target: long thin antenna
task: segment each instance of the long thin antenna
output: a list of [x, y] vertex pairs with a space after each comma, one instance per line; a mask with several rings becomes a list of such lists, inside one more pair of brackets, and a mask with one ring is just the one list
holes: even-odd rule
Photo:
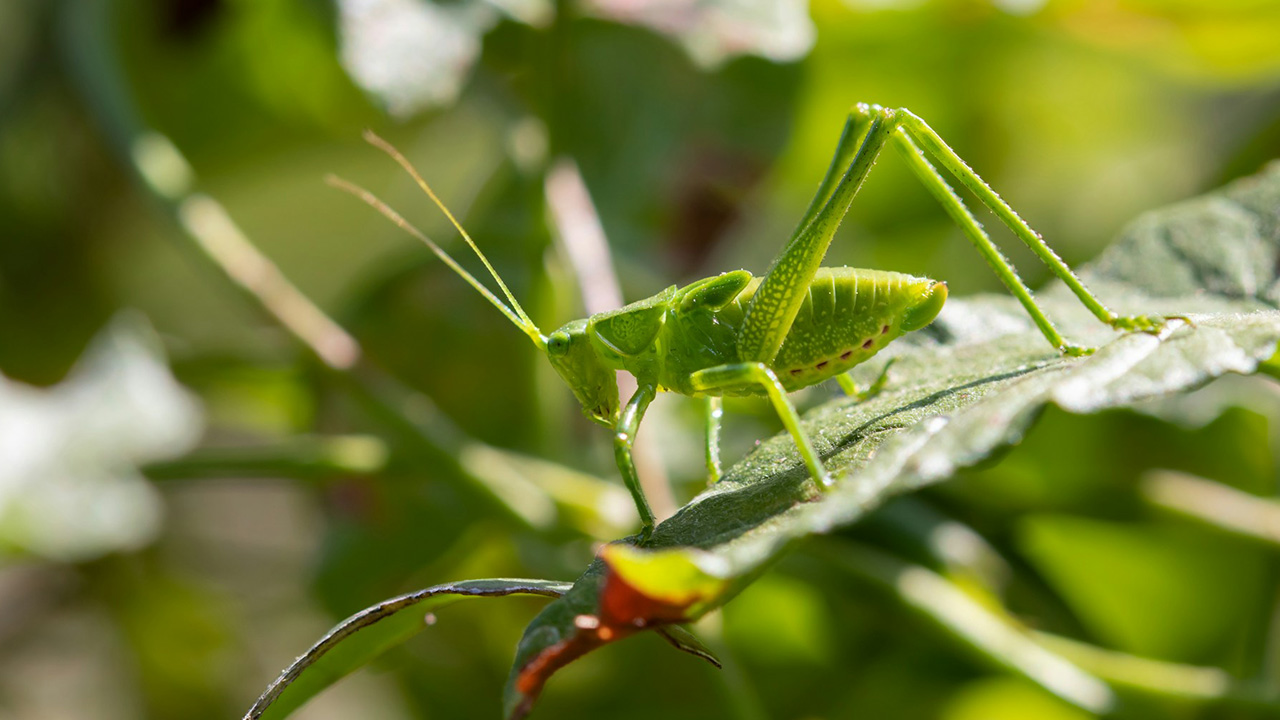
[[362, 135], [366, 141], [384, 152], [399, 164], [404, 170], [410, 174], [420, 188], [424, 191], [458, 231], [495, 280], [515, 312], [528, 326], [535, 326], [506, 285], [465, 229], [403, 154], [371, 130], [366, 129]]
[[[535, 324], [522, 313], [518, 314], [506, 305], [440, 247], [370, 191], [335, 175], [327, 175], [325, 181], [330, 185], [354, 196], [366, 203], [408, 233], [426, 245], [431, 251], [475, 289], [518, 327], [529, 336], [540, 349], [545, 349], [546, 345], [545, 339]], [[507, 295], [512, 298], [508, 290]]]

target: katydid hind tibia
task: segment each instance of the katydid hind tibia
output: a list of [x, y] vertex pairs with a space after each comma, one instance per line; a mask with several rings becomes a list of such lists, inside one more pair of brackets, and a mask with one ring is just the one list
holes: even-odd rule
[[[588, 418], [613, 430], [616, 462], [643, 522], [642, 541], [651, 534], [655, 519], [642, 490], [632, 458], [632, 444], [647, 407], [660, 390], [706, 399], [708, 471], [713, 482], [719, 476], [718, 443], [721, 396], [767, 395], [798, 448], [812, 478], [821, 490], [833, 483], [785, 394], [836, 377], [851, 394], [855, 387], [844, 373], [902, 334], [925, 327], [938, 315], [947, 297], [946, 283], [893, 272], [819, 266], [852, 200], [885, 145], [892, 143], [1020, 303], [1051, 345], [1066, 355], [1085, 355], [1092, 350], [1067, 342], [1039, 308], [1031, 293], [933, 163], [937, 162], [984, 204], [1059, 277], [1100, 321], [1119, 331], [1161, 332], [1169, 318], [1116, 315], [1095, 298], [1057, 254], [922, 120], [907, 110], [860, 104], [852, 109], [828, 170], [801, 221], [764, 276], [756, 279], [746, 269], [728, 272], [681, 287], [672, 286], [655, 295], [613, 311], [570, 322], [546, 336], [535, 325], [468, 234], [405, 157], [370, 131], [365, 138], [400, 164], [445, 215], [482, 262], [507, 300], [507, 305], [426, 236], [368, 191], [332, 176], [330, 183], [359, 197], [423, 243], [531, 339], [573, 391]], [[634, 375], [639, 389], [621, 405], [615, 374], [619, 369]]]

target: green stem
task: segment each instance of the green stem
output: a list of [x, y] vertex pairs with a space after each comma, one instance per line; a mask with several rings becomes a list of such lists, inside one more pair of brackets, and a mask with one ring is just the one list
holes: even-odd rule
[[313, 479], [378, 473], [385, 468], [388, 457], [388, 449], [382, 440], [373, 436], [351, 435], [323, 437], [297, 437], [277, 444], [242, 447], [201, 448], [177, 460], [152, 463], [142, 468], [148, 477], [156, 481], [258, 477], [284, 477]]
[[928, 569], [853, 543], [829, 539], [813, 547], [823, 559], [893, 592], [899, 600], [984, 657], [999, 666], [1023, 676], [1061, 698], [1093, 713], [1109, 713], [1118, 703], [1113, 687], [1167, 700], [1252, 708], [1271, 714], [1280, 713], [1280, 690], [1270, 683], [1241, 682], [1220, 668], [1185, 665], [1143, 658], [1046, 633], [1026, 630], [1002, 611], [978, 602], [961, 587]]
[[1274, 713], [1280, 710], [1280, 693], [1275, 688], [1253, 683], [1242, 683], [1220, 668], [1188, 665], [1145, 658], [1102, 648], [1076, 640], [1041, 632], [1032, 632], [1031, 637], [1040, 645], [1066, 658], [1083, 669], [1113, 684], [1135, 692], [1156, 697], [1263, 709]]
[[111, 37], [114, 4], [108, 0], [69, 0], [63, 8], [62, 45], [68, 54], [71, 73], [86, 104], [122, 164], [182, 228], [202, 265], [213, 269], [233, 287], [263, 309], [329, 369], [348, 370], [362, 360], [358, 342], [290, 283], [277, 266], [246, 237], [220, 203], [194, 190], [196, 175], [184, 157], [166, 136], [148, 127], [137, 113]]
[[827, 540], [811, 547], [825, 560], [864, 579], [869, 580], [895, 594], [899, 600], [976, 653], [996, 665], [1024, 677], [1065, 701], [1095, 714], [1104, 714], [1114, 709], [1117, 700], [1111, 688], [1101, 680], [1062, 656], [1040, 646], [1007, 616], [994, 611], [942, 576], [924, 567], [907, 563], [890, 555], [847, 541]]
[[959, 577], [972, 582], [994, 594], [1000, 592], [1013, 572], [1007, 560], [974, 529], [945, 514], [916, 496], [898, 497], [862, 521], [862, 527], [877, 532], [877, 537], [882, 538], [912, 557], [922, 557], [929, 566], [953, 578]]

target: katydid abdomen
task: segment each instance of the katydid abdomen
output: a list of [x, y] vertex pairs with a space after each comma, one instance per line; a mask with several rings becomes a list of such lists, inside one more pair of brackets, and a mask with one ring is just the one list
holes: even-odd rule
[[[829, 380], [866, 360], [903, 333], [922, 327], [936, 316], [946, 298], [945, 283], [895, 272], [841, 267], [819, 268], [776, 357], [768, 365], [788, 392]], [[736, 341], [746, 310], [761, 281], [753, 277], [730, 302], [716, 310], [693, 310], [670, 313], [657, 339], [655, 359], [659, 369], [659, 384], [665, 389], [693, 396], [720, 395], [738, 396], [765, 395], [764, 389], [756, 384], [705, 391], [693, 388], [688, 379], [694, 371], [722, 364], [752, 360], [741, 356]]]

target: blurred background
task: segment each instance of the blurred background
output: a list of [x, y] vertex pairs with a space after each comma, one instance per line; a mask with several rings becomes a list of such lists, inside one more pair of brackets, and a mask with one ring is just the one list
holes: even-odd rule
[[[524, 337], [413, 239], [322, 180], [331, 172], [368, 186], [476, 269], [445, 220], [392, 162], [359, 139], [371, 127], [404, 150], [466, 225], [544, 332], [583, 314], [602, 270], [575, 280], [573, 257], [592, 254], [593, 216], [577, 188], [590, 193], [627, 301], [727, 269], [764, 270], [821, 179], [850, 105], [865, 100], [919, 113], [1074, 265], [1090, 259], [1138, 212], [1213, 189], [1280, 156], [1280, 3], [1259, 0], [4, 0], [0, 23], [0, 718], [238, 718], [278, 672], [339, 619], [389, 596], [444, 581], [493, 575], [571, 580], [590, 562], [595, 544], [634, 530], [633, 509], [616, 479], [606, 432], [591, 425]], [[1229, 378], [1179, 401], [1081, 419], [1051, 410], [1022, 445], [955, 481], [891, 506], [817, 552], [800, 551], [696, 629], [727, 661], [720, 673], [646, 635], [599, 651], [552, 679], [536, 717], [927, 718], [1086, 718], [1094, 715], [966, 645], [955, 629], [884, 580], [886, 568], [919, 568], [1009, 623], [1014, 616], [1119, 688], [1115, 717], [1274, 718], [1280, 670], [1280, 510], [1258, 497], [1276, 495], [1280, 397], [1272, 380]], [[303, 708], [302, 719], [494, 717], [516, 639], [543, 601], [516, 598], [460, 604], [436, 626]], [[857, 200], [826, 261], [945, 278], [957, 294], [1000, 289], [997, 280], [895, 157], [884, 158]], [[650, 472], [681, 504], [704, 484], [695, 403], [662, 397], [643, 427], [663, 448]], [[768, 407], [730, 403], [725, 458], [732, 462], [777, 427]], [[1005, 242], [1034, 287], [1047, 273]], [[1192, 516], [1209, 505], [1229, 508], [1215, 520]], [[819, 403], [835, 390], [817, 387], [801, 401]]]

